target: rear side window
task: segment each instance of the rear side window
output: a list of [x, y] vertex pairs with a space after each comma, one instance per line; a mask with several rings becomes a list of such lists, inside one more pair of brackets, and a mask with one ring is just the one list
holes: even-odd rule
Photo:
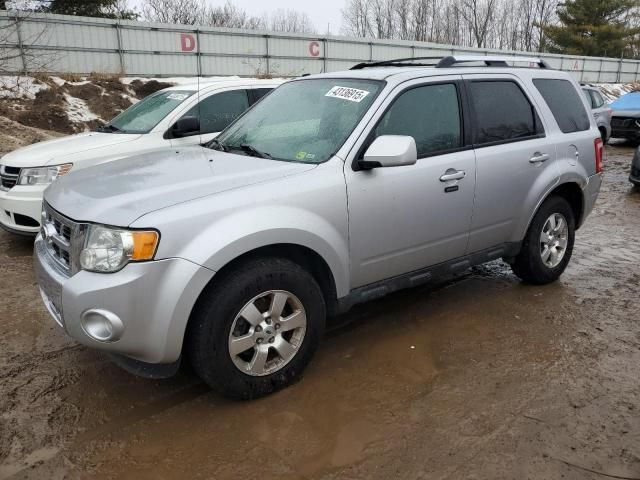
[[192, 116], [199, 117], [200, 121], [200, 133], [202, 134], [218, 132], [222, 131], [249, 107], [249, 103], [246, 90], [233, 90], [212, 95], [203, 100], [198, 104], [190, 109], [184, 116]]
[[590, 95], [592, 99], [592, 104], [593, 108], [599, 108], [603, 106], [605, 102], [603, 98], [600, 93], [594, 90], [589, 90]]
[[401, 135], [412, 136], [416, 142], [418, 157], [423, 157], [456, 149], [462, 147], [462, 132], [457, 89], [454, 84], [437, 84], [417, 87], [403, 92], [394, 102], [390, 108], [384, 115], [375, 130], [375, 137], [383, 135]]
[[589, 130], [590, 126], [590, 120], [578, 93], [570, 81], [558, 79], [536, 79], [532, 81], [541, 94], [551, 111], [559, 127], [563, 133], [569, 133]]
[[513, 141], [530, 137], [536, 136], [540, 128], [534, 108], [518, 85], [511, 81], [471, 81], [469, 85], [473, 115], [474, 135], [474, 144], [478, 145]]
[[258, 101], [267, 94], [272, 91], [272, 88], [255, 88], [257, 89], [252, 89], [248, 91], [250, 95], [252, 104], [257, 102]]

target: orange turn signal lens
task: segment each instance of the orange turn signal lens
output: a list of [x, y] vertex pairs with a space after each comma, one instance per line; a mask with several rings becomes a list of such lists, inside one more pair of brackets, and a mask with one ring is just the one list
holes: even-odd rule
[[133, 240], [133, 252], [130, 260], [151, 260], [155, 253], [158, 244], [159, 236], [157, 232], [153, 231], [132, 231], [131, 233]]

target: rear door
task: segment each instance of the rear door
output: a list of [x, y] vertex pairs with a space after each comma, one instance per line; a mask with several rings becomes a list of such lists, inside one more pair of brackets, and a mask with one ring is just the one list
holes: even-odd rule
[[515, 241], [514, 232], [523, 216], [528, 214], [528, 207], [541, 184], [557, 181], [556, 149], [546, 136], [546, 128], [531, 94], [521, 80], [511, 75], [470, 74], [464, 76], [470, 103], [473, 144], [476, 155], [477, 171], [475, 200], [467, 253], [473, 253]]

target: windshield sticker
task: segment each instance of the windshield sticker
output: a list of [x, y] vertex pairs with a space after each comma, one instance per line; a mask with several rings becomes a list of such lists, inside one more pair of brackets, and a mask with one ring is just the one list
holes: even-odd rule
[[295, 157], [298, 160], [311, 160], [315, 159], [316, 155], [314, 154], [309, 153], [307, 152], [301, 151], [297, 153]]
[[167, 96], [167, 99], [172, 100], [182, 101], [186, 99], [189, 95], [188, 94], [172, 93]]
[[347, 87], [335, 86], [324, 96], [342, 99], [354, 102], [360, 102], [371, 92], [363, 90]]

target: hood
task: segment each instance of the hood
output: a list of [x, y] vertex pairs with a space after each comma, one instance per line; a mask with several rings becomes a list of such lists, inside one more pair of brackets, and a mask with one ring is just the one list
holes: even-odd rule
[[622, 111], [621, 115], [626, 115], [628, 112], [635, 111], [635, 112], [640, 111], [640, 92], [630, 92], [620, 97], [614, 101], [609, 104], [610, 108], [611, 108], [615, 111]]
[[612, 116], [613, 117], [637, 118], [640, 118], [640, 109], [631, 109], [627, 110], [623, 109], [613, 109]]
[[127, 134], [88, 132], [49, 140], [33, 144], [14, 151], [2, 157], [1, 164], [21, 168], [60, 164], [65, 162], [70, 155], [97, 150], [96, 155], [108, 154], [112, 146], [136, 140], [141, 136], [137, 134]]
[[71, 172], [55, 182], [45, 191], [44, 198], [47, 203], [64, 215], [76, 220], [118, 226], [127, 226], [145, 214], [177, 204], [214, 194], [307, 171], [317, 165], [271, 160], [220, 152], [198, 146], [177, 149], [158, 150]]

